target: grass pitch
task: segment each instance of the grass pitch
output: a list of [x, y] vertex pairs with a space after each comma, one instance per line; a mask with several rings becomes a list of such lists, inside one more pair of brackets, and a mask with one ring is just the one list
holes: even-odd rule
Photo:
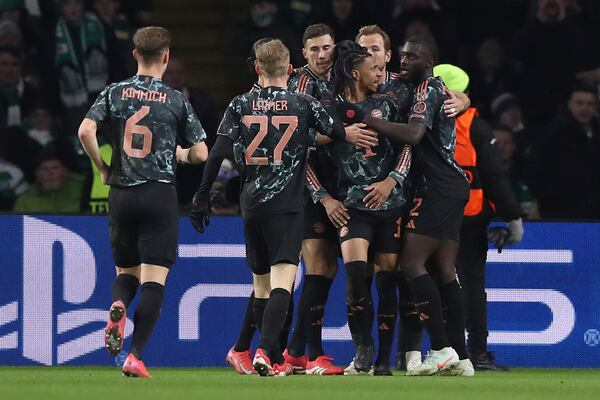
[[105, 399], [150, 400], [158, 399], [179, 400], [189, 399], [290, 400], [296, 399], [311, 400], [357, 399], [364, 400], [393, 400], [397, 399], [416, 400], [430, 399], [443, 400], [449, 399], [472, 400], [533, 400], [600, 399], [600, 370], [534, 369], [513, 369], [507, 373], [479, 373], [473, 378], [455, 377], [404, 377], [398, 371], [394, 377], [374, 377], [364, 376], [352, 377], [338, 376], [334, 377], [296, 376], [281, 378], [266, 378], [237, 375], [233, 369], [201, 368], [196, 369], [166, 368], [151, 368], [150, 373], [154, 376], [148, 380], [122, 377], [118, 369], [105, 367], [0, 367], [0, 399], [7, 400], [39, 399], [43, 400], [66, 399], [86, 400]]

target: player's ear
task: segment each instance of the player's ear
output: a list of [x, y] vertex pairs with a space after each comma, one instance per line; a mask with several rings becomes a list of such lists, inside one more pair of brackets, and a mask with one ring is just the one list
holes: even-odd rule
[[304, 48], [302, 48], [302, 52], [304, 59], [308, 61], [307, 56], [307, 50]]
[[391, 50], [389, 50], [385, 52], [385, 62], [387, 63], [391, 60], [391, 56], [392, 54]]
[[352, 76], [353, 80], [358, 81], [360, 76], [360, 73], [356, 70], [352, 70]]
[[138, 62], [139, 62], [139, 57], [137, 51], [135, 49], [132, 51], [132, 55], [135, 61]]
[[256, 74], [259, 76], [263, 75], [262, 74], [262, 70], [258, 62], [255, 62], [255, 66], [254, 64]]
[[286, 73], [288, 76], [291, 75], [292, 71], [293, 73], [293, 68], [292, 64], [288, 64], [288, 67]]
[[168, 50], [163, 54], [163, 58], [162, 60], [163, 64], [167, 64], [169, 62], [170, 58], [170, 50]]

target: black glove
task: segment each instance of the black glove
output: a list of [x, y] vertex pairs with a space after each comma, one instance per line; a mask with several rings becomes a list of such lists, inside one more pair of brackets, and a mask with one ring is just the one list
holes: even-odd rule
[[363, 122], [365, 115], [363, 111], [355, 105], [348, 102], [344, 101], [337, 104], [336, 107], [337, 113], [340, 119], [343, 123], [350, 124]]
[[488, 240], [494, 244], [498, 251], [498, 253], [501, 253], [505, 245], [508, 244], [508, 240], [510, 237], [510, 230], [505, 227], [488, 227], [487, 232], [487, 236]]
[[190, 210], [189, 215], [192, 226], [198, 231], [196, 232], [203, 233], [206, 226], [210, 225], [209, 209], [210, 209], [208, 201], [198, 201], [199, 196], [195, 195], [192, 202], [193, 206]]

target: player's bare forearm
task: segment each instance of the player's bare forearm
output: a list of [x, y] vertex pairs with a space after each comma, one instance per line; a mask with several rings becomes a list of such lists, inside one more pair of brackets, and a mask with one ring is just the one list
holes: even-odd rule
[[108, 168], [101, 156], [97, 139], [97, 126], [96, 122], [88, 118], [84, 118], [78, 130], [78, 136], [84, 150], [90, 158], [99, 171], [106, 172]]
[[379, 133], [389, 138], [394, 141], [405, 144], [414, 145], [418, 144], [425, 133], [426, 130], [426, 126], [417, 122], [409, 122], [408, 124], [391, 122], [379, 118], [375, 118], [369, 115], [365, 115], [363, 123], [365, 123]]
[[208, 149], [205, 142], [201, 142], [195, 144], [188, 149], [187, 156], [187, 161], [191, 164], [199, 164], [207, 161], [208, 157]]

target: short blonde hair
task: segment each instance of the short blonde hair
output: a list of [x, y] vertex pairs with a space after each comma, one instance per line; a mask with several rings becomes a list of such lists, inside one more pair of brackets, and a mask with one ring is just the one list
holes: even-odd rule
[[275, 77], [279, 77], [286, 74], [288, 66], [290, 62], [290, 54], [288, 49], [278, 38], [259, 45], [256, 50], [256, 58], [259, 65], [267, 78]]
[[133, 40], [136, 51], [144, 63], [154, 63], [159, 61], [164, 53], [169, 50], [170, 44], [170, 34], [166, 28], [155, 26], [148, 26], [137, 30], [134, 35]]

